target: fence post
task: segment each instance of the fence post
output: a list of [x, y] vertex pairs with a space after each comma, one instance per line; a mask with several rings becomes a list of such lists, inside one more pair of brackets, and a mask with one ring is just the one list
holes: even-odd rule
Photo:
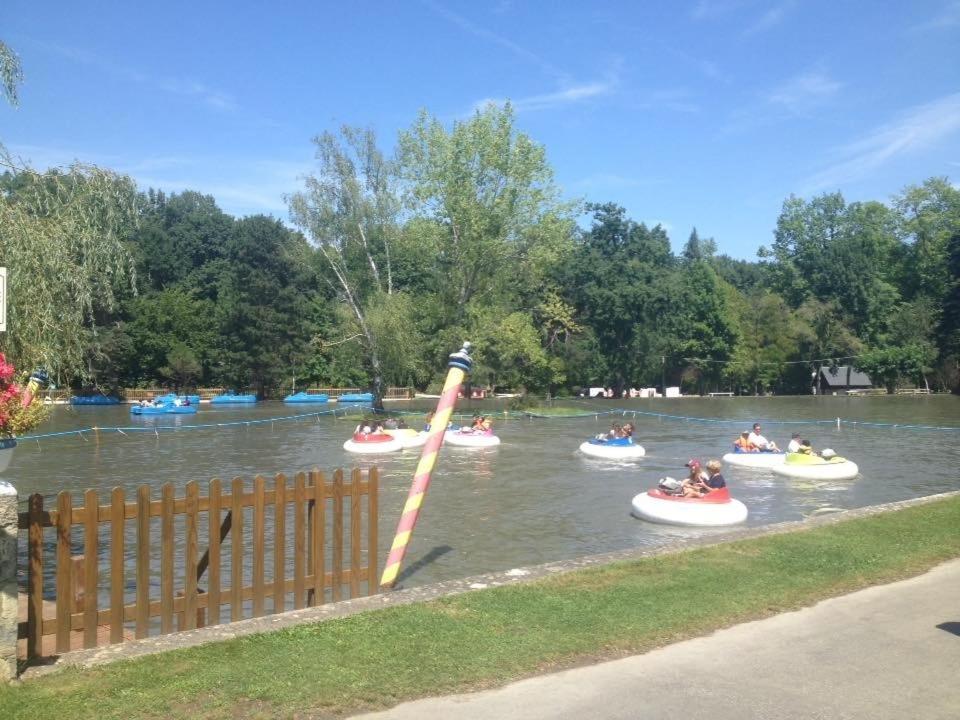
[[0, 682], [16, 679], [17, 671], [18, 598], [17, 569], [18, 516], [18, 497], [16, 489], [9, 483], [0, 480]]

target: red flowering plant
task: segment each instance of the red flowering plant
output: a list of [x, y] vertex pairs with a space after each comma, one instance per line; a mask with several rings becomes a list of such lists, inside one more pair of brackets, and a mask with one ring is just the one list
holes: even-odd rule
[[32, 376], [30, 384], [25, 388], [14, 381], [16, 372], [13, 364], [8, 362], [4, 354], [0, 352], [0, 447], [9, 447], [15, 445], [15, 441], [11, 442], [18, 434], [23, 434], [40, 424], [47, 417], [47, 408], [35, 392], [39, 386]]

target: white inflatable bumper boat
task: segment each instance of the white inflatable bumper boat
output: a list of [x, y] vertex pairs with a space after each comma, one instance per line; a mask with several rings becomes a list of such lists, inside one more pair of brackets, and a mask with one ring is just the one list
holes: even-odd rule
[[374, 454], [392, 452], [397, 451], [402, 449], [402, 445], [400, 440], [385, 434], [375, 433], [367, 434], [355, 433], [352, 438], [344, 442], [343, 449], [349, 452], [363, 454]]
[[583, 443], [579, 447], [580, 452], [591, 457], [616, 460], [637, 458], [645, 456], [645, 450], [641, 445], [633, 443], [629, 438], [615, 438], [610, 440], [598, 439], [592, 439]]
[[757, 469], [767, 469], [784, 464], [787, 453], [777, 452], [731, 452], [726, 454], [722, 457], [722, 461], [726, 464], [733, 466]]
[[713, 491], [701, 498], [688, 498], [668, 494], [656, 488], [636, 495], [632, 501], [632, 513], [635, 517], [656, 523], [686, 526], [721, 526], [737, 524], [746, 520], [749, 512], [743, 503], [730, 497], [728, 488], [723, 488]]
[[492, 431], [474, 431], [467, 429], [449, 430], [445, 432], [444, 440], [447, 444], [455, 446], [477, 448], [482, 448], [498, 446], [501, 442], [500, 438], [492, 433]]
[[839, 456], [833, 456], [828, 458], [800, 453], [787, 453], [784, 464], [771, 468], [775, 474], [786, 477], [814, 480], [846, 480], [855, 478], [859, 473], [859, 468], [855, 463]]

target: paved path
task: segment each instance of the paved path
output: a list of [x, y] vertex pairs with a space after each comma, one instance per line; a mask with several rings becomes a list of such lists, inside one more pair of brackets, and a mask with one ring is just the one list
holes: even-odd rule
[[955, 560], [917, 578], [865, 590], [819, 603], [815, 607], [733, 627], [703, 638], [682, 642], [643, 655], [524, 680], [493, 691], [408, 702], [387, 711], [361, 716], [370, 720], [442, 720], [446, 719], [501, 720], [505, 718], [593, 720], [695, 720], [699, 718], [714, 720], [957, 720], [960, 716], [960, 560]]

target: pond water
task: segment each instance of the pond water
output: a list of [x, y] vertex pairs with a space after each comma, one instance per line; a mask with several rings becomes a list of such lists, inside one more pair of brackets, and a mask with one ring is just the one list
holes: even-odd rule
[[[795, 429], [819, 448], [830, 447], [859, 464], [861, 475], [852, 481], [817, 482], [790, 480], [762, 471], [725, 467], [724, 473], [733, 494], [749, 507], [749, 526], [799, 519], [824, 508], [847, 509], [960, 489], [960, 398], [947, 396], [899, 397], [692, 398], [601, 401], [571, 400], [554, 404], [594, 415], [543, 419], [504, 417], [502, 403], [463, 401], [457, 412], [492, 412], [503, 445], [492, 449], [443, 448], [405, 561], [404, 586], [633, 547], [668, 544], [677, 538], [717, 531], [652, 525], [629, 515], [631, 497], [666, 475], [682, 478], [688, 458], [720, 458], [738, 433], [757, 419], [768, 437], [784, 446]], [[262, 403], [252, 407], [223, 408], [203, 405], [194, 416], [131, 417], [128, 407], [55, 407], [51, 419], [34, 433], [40, 440], [22, 440], [4, 477], [18, 488], [22, 504], [30, 493], [44, 493], [48, 507], [61, 489], [73, 490], [75, 505], [86, 488], [100, 489], [103, 503], [110, 488], [173, 482], [179, 490], [189, 480], [206, 481], [306, 470], [378, 466], [381, 470], [380, 560], [385, 559], [421, 451], [415, 449], [373, 458], [348, 454], [342, 448], [359, 417], [295, 416], [334, 407], [294, 408], [277, 403]], [[636, 438], [647, 450], [646, 457], [630, 463], [588, 459], [576, 451], [579, 443], [625, 417], [637, 425]], [[391, 403], [387, 409], [410, 412], [432, 409], [434, 400]], [[48, 434], [94, 427], [117, 429], [55, 436]], [[892, 425], [930, 426], [930, 430]], [[422, 420], [413, 414], [411, 427]]]

